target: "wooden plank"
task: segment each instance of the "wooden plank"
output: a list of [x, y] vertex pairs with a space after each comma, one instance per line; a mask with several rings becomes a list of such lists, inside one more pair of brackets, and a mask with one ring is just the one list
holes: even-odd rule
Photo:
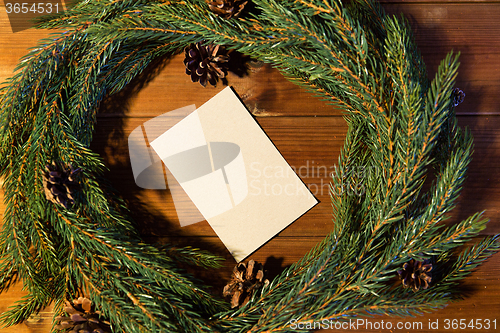
[[[422, 4], [397, 2], [383, 5], [390, 14], [404, 13], [413, 27], [416, 39], [426, 63], [430, 78], [433, 78], [441, 61], [449, 51], [461, 52], [459, 73], [457, 84], [467, 95], [465, 101], [456, 111], [460, 114], [499, 114], [498, 106], [500, 102], [500, 65], [498, 61], [500, 53], [500, 24], [500, 6], [493, 3], [452, 3]], [[253, 113], [260, 116], [299, 115], [337, 115], [341, 112], [333, 107], [328, 106], [322, 101], [282, 78], [277, 71], [267, 65], [250, 69], [251, 75], [240, 78], [235, 75], [229, 75], [229, 84], [239, 91], [242, 99]], [[183, 106], [179, 98], [173, 99], [169, 96], [190, 96], [194, 104], [202, 103], [214, 94], [212, 90], [217, 91], [221, 88], [204, 88], [190, 83], [188, 78], [184, 76], [182, 66], [178, 66], [184, 56], [180, 55], [171, 60], [151, 83], [131, 99], [132, 103], [146, 106], [152, 114], [159, 111], [156, 107], [171, 109]], [[126, 114], [130, 116], [138, 116], [139, 112], [135, 112], [133, 108], [128, 108]], [[155, 96], [157, 103], [149, 103], [151, 96]], [[169, 89], [169, 94], [165, 94], [165, 89]], [[294, 101], [287, 96], [295, 96]]]
[[[328, 186], [330, 179], [329, 173], [335, 169], [339, 152], [343, 144], [346, 126], [342, 117], [275, 117], [256, 119], [287, 160], [320, 201], [318, 205], [281, 233], [286, 236], [303, 235], [317, 236], [324, 235], [331, 230], [331, 210]], [[151, 229], [158, 235], [170, 233], [177, 235], [206, 236], [215, 235], [209, 225], [205, 223], [180, 228], [171, 196], [164, 191], [154, 190], [144, 190], [137, 187], [133, 179], [128, 153], [127, 138], [131, 131], [148, 119], [138, 118], [113, 119], [100, 119], [97, 126], [96, 135], [93, 145], [94, 151], [100, 154], [111, 171], [107, 175], [111, 182], [130, 203], [134, 210], [136, 219], [141, 222], [144, 233]], [[459, 117], [461, 126], [469, 126], [475, 138], [475, 153], [469, 169], [468, 176], [458, 207], [451, 213], [451, 217], [461, 221], [477, 211], [486, 210], [485, 216], [493, 220], [486, 232], [491, 234], [500, 232], [500, 220], [498, 179], [500, 179], [500, 157], [498, 153], [500, 146], [499, 137], [500, 117], [471, 117]], [[155, 221], [152, 226], [145, 222], [149, 220]], [[165, 222], [157, 226], [160, 218]]]
[[[321, 203], [284, 231], [282, 235], [323, 235], [330, 230], [331, 212], [328, 187], [330, 180], [330, 172], [335, 170], [339, 153], [345, 137], [346, 126], [342, 117], [266, 117], [256, 119], [281, 153], [318, 198]], [[452, 216], [460, 220], [478, 211], [486, 210], [486, 216], [493, 220], [487, 233], [500, 232], [500, 214], [500, 199], [497, 179], [500, 179], [500, 140], [500, 117], [495, 116], [485, 117], [459, 116], [459, 122], [462, 127], [468, 126], [475, 138], [475, 152], [469, 169], [468, 176], [460, 201], [464, 203], [453, 211]], [[97, 126], [96, 135], [92, 148], [104, 158], [111, 171], [108, 176], [121, 193], [135, 206], [146, 203], [153, 211], [171, 222], [164, 232], [178, 232], [181, 234], [214, 235], [208, 225], [196, 225], [178, 229], [171, 197], [156, 190], [140, 190], [134, 183], [128, 153], [127, 139], [130, 132], [148, 119], [135, 118], [115, 119], [100, 119]]]
[[[490, 281], [497, 281], [500, 264], [497, 260], [489, 260], [480, 269], [472, 273], [461, 287], [463, 291], [467, 291], [470, 295], [464, 300], [454, 303], [443, 309], [414, 318], [407, 318], [401, 319], [385, 316], [378, 316], [370, 319], [373, 324], [378, 321], [379, 326], [382, 320], [391, 322], [395, 325], [398, 321], [409, 322], [421, 321], [425, 323], [439, 321], [441, 329], [432, 332], [443, 332], [450, 331], [443, 328], [445, 319], [463, 319], [472, 320], [490, 318], [491, 320], [497, 318], [497, 326], [499, 318], [495, 315], [500, 313], [500, 305], [497, 297], [500, 293], [500, 286]], [[266, 244], [251, 257], [255, 260], [263, 263], [269, 278], [273, 278], [285, 268], [298, 260], [320, 241], [322, 237], [281, 237]], [[223, 256], [227, 259], [222, 269], [215, 271], [209, 271], [200, 270], [196, 271], [196, 277], [211, 281], [213, 288], [211, 292], [215, 295], [220, 295], [222, 288], [230, 278], [231, 271], [235, 263], [227, 252]], [[41, 313], [41, 318], [34, 318], [39, 327], [27, 326], [32, 324], [24, 324], [6, 329], [0, 329], [1, 333], [27, 332], [40, 333], [49, 331], [50, 315], [50, 308]], [[20, 293], [16, 288], [11, 292], [18, 292], [7, 297], [5, 293], [1, 295], [0, 311], [8, 305], [12, 304]], [[195, 246], [199, 244], [213, 244], [217, 241], [213, 237], [209, 238], [193, 238], [192, 242], [186, 243]], [[219, 245], [210, 246], [220, 253], [221, 249]], [[380, 330], [366, 330], [359, 328], [364, 332], [380, 332]], [[320, 332], [338, 332], [338, 330], [323, 330]], [[425, 328], [416, 332], [428, 332]], [[294, 244], [293, 250], [290, 249], [290, 244]]]
[[[466, 104], [470, 102], [469, 112], [495, 112], [495, 107], [498, 103], [498, 73], [495, 47], [499, 34], [497, 25], [487, 23], [495, 21], [500, 11], [498, 6], [484, 5], [468, 7], [467, 11], [474, 11], [474, 17], [481, 17], [485, 20], [462, 19], [457, 5], [447, 4], [442, 10], [447, 19], [439, 19], [439, 13], [429, 14], [429, 10], [439, 11], [436, 6], [400, 4], [386, 7], [389, 12], [397, 13], [402, 11], [412, 18], [418, 42], [426, 59], [431, 77], [440, 61], [449, 50], [454, 49], [462, 52], [460, 75], [457, 84], [467, 92]], [[230, 78], [230, 84], [243, 90], [242, 99], [255, 102], [249, 107], [264, 116], [268, 111], [272, 114], [322, 114], [339, 113], [294, 85], [281, 79], [268, 65], [263, 67], [251, 69], [253, 79], [239, 78], [233, 74]], [[170, 61], [165, 70], [166, 78], [160, 77], [151, 86], [151, 92], [159, 102], [148, 106], [163, 105], [173, 108], [181, 106], [168, 96], [190, 95], [195, 97], [193, 102], [199, 103], [211, 96], [213, 91], [191, 84], [183, 72], [182, 66], [170, 66], [182, 61], [182, 54]], [[25, 54], [28, 47], [34, 46], [38, 37], [46, 36], [46, 31], [24, 31], [14, 34], [4, 33], [1, 37], [2, 43], [0, 47], [2, 68], [1, 79], [9, 77], [19, 58]], [[280, 98], [288, 94], [299, 94], [298, 102], [289, 103], [289, 99]], [[488, 52], [477, 52], [472, 46], [488, 47]], [[170, 94], [165, 94], [165, 86], [175, 90]], [[2, 23], [8, 30], [8, 22], [4, 15]], [[467, 39], [467, 35], [474, 36], [480, 35], [485, 37]], [[183, 86], [178, 88], [178, 78], [182, 78]], [[139, 98], [138, 102], [147, 105], [144, 100]], [[273, 95], [273, 99], [267, 98], [266, 94]], [[435, 24], [435, 28], [427, 28]], [[279, 99], [280, 103], [272, 102]]]
[[[330, 200], [328, 196], [329, 173], [334, 170], [337, 157], [343, 143], [346, 126], [344, 120], [340, 117], [267, 117], [256, 119], [292, 166], [321, 201], [325, 203], [323, 207], [318, 206], [305, 215], [301, 219], [313, 218], [317, 224], [328, 226], [331, 217]], [[94, 150], [104, 157], [111, 170], [109, 177], [118, 190], [136, 207], [143, 207], [145, 201], [150, 210], [172, 223], [165, 225], [165, 232], [179, 231], [181, 235], [215, 235], [208, 224], [200, 224], [186, 227], [179, 229], [174, 208], [171, 197], [163, 191], [151, 190], [141, 190], [135, 184], [132, 176], [128, 153], [127, 138], [131, 131], [142, 124], [146, 119], [129, 118], [117, 119], [101, 119], [98, 124], [93, 145]], [[256, 170], [250, 170], [250, 176], [256, 172], [279, 172], [279, 170], [260, 170], [256, 166]], [[306, 232], [312, 235], [324, 234], [324, 232], [314, 228]], [[253, 184], [256, 190], [264, 191], [263, 184]], [[155, 227], [155, 233], [161, 232]]]
[[[0, 332], [5, 333], [49, 333], [52, 325], [52, 318], [53, 316], [52, 307], [48, 307], [21, 324], [16, 325], [8, 328], [1, 328]], [[22, 291], [22, 283], [17, 283], [11, 287], [8, 291], [2, 293], [0, 297], [0, 315], [9, 308], [15, 306], [15, 303], [20, 300], [22, 296], [26, 294], [26, 291]]]
[[462, 47], [462, 51], [470, 50], [476, 52], [480, 50], [498, 53], [500, 38], [498, 34], [500, 27], [497, 23], [500, 16], [500, 8], [497, 3], [479, 3], [475, 2], [459, 3], [455, 2], [449, 3], [434, 2], [430, 3], [416, 3], [400, 1], [396, 3], [382, 4], [387, 13], [398, 15], [402, 12], [411, 25], [420, 48], [437, 48], [437, 52], [452, 47], [456, 49]]
[[[497, 59], [500, 52], [500, 25], [496, 24], [500, 17], [500, 6], [491, 3], [471, 4], [421, 4], [391, 3], [384, 6], [389, 13], [405, 13], [414, 28], [418, 44], [426, 61], [430, 77], [433, 77], [439, 63], [451, 49], [462, 52], [460, 70], [456, 85], [467, 93], [464, 104], [458, 109], [457, 113], [490, 114], [498, 114], [500, 71]], [[260, 116], [291, 115], [339, 115], [340, 111], [285, 80], [277, 72], [268, 65], [260, 67], [253, 65], [247, 70], [251, 77], [247, 75], [240, 77], [234, 74], [229, 75], [229, 84], [236, 88], [253, 113]], [[129, 103], [141, 104], [145, 109], [138, 111], [128, 107], [124, 110], [117, 111], [119, 105], [107, 106], [107, 112], [117, 112], [132, 116], [155, 114], [162, 110], [169, 110], [184, 106], [181, 96], [190, 96], [190, 103], [201, 104], [222, 88], [203, 87], [192, 83], [184, 73], [182, 62], [183, 56], [179, 55], [166, 62], [161, 72], [138, 93], [130, 88], [121, 95], [130, 94]], [[26, 54], [28, 48], [35, 46], [38, 39], [47, 35], [47, 31], [24, 31], [11, 34], [6, 14], [2, 11], [0, 15], [0, 41], [0, 64], [0, 83], [10, 76], [20, 57]], [[136, 84], [145, 84], [139, 78]], [[288, 96], [297, 97], [292, 100]]]
[[393, 14], [403, 13], [411, 25], [429, 73], [429, 77], [433, 78], [440, 63], [451, 50], [461, 53], [460, 59], [461, 65], [459, 69], [456, 86], [461, 88], [467, 95], [464, 103], [456, 112], [466, 114], [499, 114], [498, 106], [500, 102], [499, 86], [500, 78], [500, 64], [498, 60], [500, 53], [500, 8], [497, 2], [471, 2], [467, 1], [453, 2], [427, 2], [423, 1], [399, 2], [392, 2], [382, 4], [387, 12]]
[[[251, 75], [242, 78], [230, 73], [228, 80], [229, 84], [237, 91], [240, 97], [254, 115], [259, 117], [274, 116], [316, 116], [341, 115], [341, 110], [327, 103], [300, 87], [295, 85], [283, 78], [277, 70], [268, 65], [251, 70]], [[184, 73], [183, 67], [179, 65], [184, 57], [179, 55], [172, 58], [159, 74], [142, 89], [138, 92], [130, 93], [126, 91], [110, 99], [110, 103], [104, 107], [98, 117], [109, 117], [118, 114], [130, 117], [151, 117], [186, 105], [186, 103], [191, 103], [199, 106], [209, 99], [225, 86], [220, 85], [216, 88], [210, 87], [204, 88], [200, 85], [191, 83], [189, 79]], [[500, 102], [500, 69], [497, 59], [499, 54], [491, 54], [463, 53], [460, 58], [461, 65], [456, 85], [466, 93], [465, 101], [457, 109], [457, 114], [499, 114], [498, 106]], [[430, 78], [433, 78], [441, 61], [452, 48], [451, 47], [438, 54], [431, 50], [423, 54], [427, 64]], [[188, 101], [178, 96], [190, 96]], [[140, 78], [135, 82], [143, 82]]]
[[34, 30], [32, 29], [14, 33], [12, 31], [4, 3], [4, 0], [0, 4], [0, 83], [4, 82], [6, 78], [11, 77], [14, 69], [18, 63], [19, 59], [27, 53], [29, 48], [35, 47], [39, 39], [44, 38], [48, 36], [48, 31], [44, 30]]

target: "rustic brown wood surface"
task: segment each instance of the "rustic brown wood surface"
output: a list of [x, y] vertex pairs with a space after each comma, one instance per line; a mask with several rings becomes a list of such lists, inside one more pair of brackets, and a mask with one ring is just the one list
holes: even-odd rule
[[[389, 13], [404, 13], [411, 23], [431, 77], [433, 77], [439, 63], [451, 49], [461, 52], [461, 65], [457, 84], [467, 95], [465, 101], [457, 110], [460, 125], [470, 127], [475, 139], [475, 153], [459, 203], [450, 216], [456, 222], [475, 212], [486, 210], [485, 216], [492, 219], [483, 235], [491, 235], [500, 232], [500, 1], [382, 1]], [[251, 258], [264, 263], [271, 276], [297, 260], [323, 238], [331, 228], [331, 208], [328, 193], [328, 172], [335, 164], [345, 136], [346, 128], [341, 112], [287, 81], [275, 70], [266, 65], [250, 64], [248, 73], [241, 76], [230, 74], [228, 81], [289, 163], [297, 169], [304, 182], [308, 184], [321, 203], [291, 225], [253, 254]], [[98, 119], [95, 138], [92, 148], [103, 157], [110, 169], [108, 177], [131, 205], [144, 237], [148, 240], [198, 246], [226, 257], [225, 268], [215, 273], [205, 273], [207, 281], [214, 285], [214, 293], [220, 291], [235, 263], [206, 221], [180, 229], [170, 196], [160, 191], [138, 189], [134, 182], [128, 155], [127, 138], [131, 131], [148, 119], [173, 109], [191, 104], [202, 105], [225, 86], [204, 88], [190, 81], [183, 71], [182, 56], [176, 56], [149, 70], [149, 79], [144, 76], [117, 96], [109, 98], [104, 104]], [[466, 279], [463, 285], [465, 298], [443, 309], [415, 318], [376, 317], [369, 319], [374, 329], [357, 329], [366, 332], [459, 332], [500, 331], [500, 254], [497, 254]], [[41, 38], [48, 36], [48, 32], [27, 30], [13, 33], [2, 1], [0, 10], [0, 82], [10, 76], [20, 57]], [[49, 332], [51, 308], [17, 327], [0, 329], [0, 332]], [[490, 319], [491, 329], [446, 329], [446, 320], [459, 322], [462, 318], [466, 322]], [[0, 296], [0, 314], [24, 294], [20, 285], [16, 285]], [[406, 325], [406, 329], [397, 329], [398, 321]], [[438, 329], [429, 328], [430, 322], [438, 324]], [[1, 200], [0, 214], [5, 210]], [[392, 323], [392, 329], [388, 329], [388, 322]], [[496, 319], [496, 331], [492, 326]]]

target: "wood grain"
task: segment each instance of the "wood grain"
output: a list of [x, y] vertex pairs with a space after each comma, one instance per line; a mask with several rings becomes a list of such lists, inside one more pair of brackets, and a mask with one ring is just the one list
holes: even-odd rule
[[[457, 85], [467, 94], [465, 102], [457, 108], [459, 124], [470, 128], [475, 139], [475, 153], [459, 203], [450, 215], [450, 220], [459, 221], [477, 211], [486, 211], [484, 216], [492, 220], [482, 234], [491, 235], [500, 232], [500, 48], [500, 1], [410, 1], [382, 1], [388, 13], [404, 13], [412, 26], [432, 79], [440, 62], [451, 49], [461, 52], [461, 64]], [[251, 258], [263, 262], [272, 276], [300, 258], [331, 230], [331, 210], [327, 188], [330, 169], [334, 168], [345, 137], [346, 127], [339, 110], [284, 79], [276, 70], [267, 65], [253, 63], [244, 75], [230, 75], [228, 81], [275, 145], [322, 202], [291, 225], [253, 254]], [[162, 191], [141, 190], [134, 184], [128, 155], [127, 138], [131, 131], [145, 121], [167, 111], [191, 104], [201, 105], [225, 86], [204, 88], [191, 82], [184, 72], [181, 55], [167, 60], [150, 72], [155, 73], [150, 81], [137, 80], [121, 93], [106, 100], [99, 115], [92, 148], [100, 154], [110, 169], [107, 176], [134, 209], [134, 216], [145, 239], [152, 242], [174, 242], [181, 245], [199, 246], [219, 254], [227, 259], [224, 268], [216, 272], [196, 272], [199, 276], [213, 285], [213, 293], [219, 293], [235, 262], [205, 221], [185, 228], [179, 226], [171, 197]], [[465, 299], [438, 311], [415, 318], [400, 319], [385, 317], [372, 318], [371, 322], [423, 322], [422, 329], [391, 330], [410, 332], [449, 332], [444, 327], [444, 319], [497, 319], [497, 331], [500, 325], [500, 255], [496, 255], [465, 280], [463, 287], [466, 295]], [[12, 33], [3, 4], [0, 8], [0, 82], [9, 77], [21, 57], [42, 38], [48, 36], [48, 31], [30, 31]], [[48, 332], [50, 327], [50, 307], [38, 318], [12, 328], [0, 329], [1, 333], [20, 332]], [[24, 294], [19, 283], [0, 296], [0, 313]], [[440, 330], [429, 330], [428, 322], [440, 322]], [[365, 332], [389, 332], [383, 329], [363, 330]], [[459, 332], [474, 332], [478, 330], [464, 329]], [[5, 210], [0, 203], [0, 214]], [[337, 330], [322, 330], [331, 333]]]

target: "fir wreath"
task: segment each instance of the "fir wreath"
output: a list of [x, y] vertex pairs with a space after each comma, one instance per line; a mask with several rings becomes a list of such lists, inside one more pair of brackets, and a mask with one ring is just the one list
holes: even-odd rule
[[[89, 0], [77, 2], [68, 12], [42, 20], [38, 27], [63, 29], [34, 49], [20, 63], [14, 76], [1, 91], [0, 174], [4, 179], [6, 210], [0, 240], [0, 290], [5, 290], [13, 280], [21, 279], [29, 294], [1, 316], [4, 325], [15, 325], [54, 300], [56, 316], [62, 314], [64, 305], [84, 292], [91, 296], [93, 307], [110, 321], [113, 332], [231, 332], [290, 331], [289, 321], [293, 318], [304, 323], [323, 320], [344, 320], [367, 314], [412, 315], [440, 308], [457, 296], [456, 283], [500, 247], [499, 236], [487, 237], [457, 256], [453, 250], [482, 231], [487, 221], [478, 213], [452, 226], [442, 224], [459, 193], [472, 152], [471, 134], [457, 127], [452, 94], [459, 58], [451, 53], [443, 60], [431, 83], [405, 19], [387, 16], [378, 4], [369, 0], [253, 0], [239, 16], [226, 20], [210, 12], [205, 0], [160, 1], [150, 0]], [[98, 106], [105, 96], [118, 92], [156, 58], [182, 51], [185, 46], [204, 40], [273, 64], [284, 76], [345, 109], [348, 132], [331, 187], [340, 186], [347, 179], [356, 184], [355, 167], [377, 165], [383, 172], [367, 176], [364, 196], [332, 195], [334, 222], [332, 232], [303, 258], [253, 295], [243, 307], [230, 311], [227, 303], [214, 298], [176, 267], [182, 261], [201, 267], [217, 267], [218, 257], [193, 249], [156, 248], [141, 241], [120, 199], [108, 190], [100, 175], [105, 167], [99, 157], [89, 150]], [[68, 207], [46, 199], [43, 186], [47, 166], [54, 162], [60, 170], [78, 169], [79, 192], [72, 193]], [[433, 262], [430, 288], [415, 291], [393, 285], [390, 280], [411, 260]], [[436, 176], [428, 192], [421, 189], [427, 174]]]

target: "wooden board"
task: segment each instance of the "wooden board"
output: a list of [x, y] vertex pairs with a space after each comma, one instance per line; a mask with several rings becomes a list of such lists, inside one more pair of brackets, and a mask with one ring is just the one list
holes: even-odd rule
[[[433, 77], [439, 63], [451, 49], [461, 52], [461, 66], [457, 84], [467, 95], [465, 101], [457, 110], [460, 125], [470, 127], [475, 139], [475, 153], [459, 203], [452, 213], [451, 218], [458, 221], [477, 211], [487, 210], [484, 215], [492, 220], [483, 234], [500, 234], [500, 53], [500, 1], [410, 1], [398, 0], [382, 2], [389, 13], [405, 13], [415, 31], [415, 35], [427, 65], [429, 76]], [[283, 155], [322, 202], [290, 226], [252, 255], [253, 259], [263, 262], [272, 276], [297, 260], [322, 239], [331, 229], [331, 210], [327, 188], [330, 170], [334, 168], [345, 137], [346, 127], [340, 111], [284, 79], [277, 71], [266, 65], [252, 64], [244, 76], [229, 75], [228, 81]], [[203, 247], [227, 258], [224, 269], [205, 277], [218, 291], [229, 277], [234, 261], [206, 222], [182, 228], [178, 225], [171, 199], [160, 191], [138, 189], [134, 182], [128, 157], [127, 138], [131, 131], [148, 119], [170, 110], [190, 104], [201, 105], [225, 86], [204, 88], [191, 82], [184, 72], [181, 56], [175, 56], [159, 67], [157, 75], [147, 82], [135, 81], [145, 86], [140, 90], [130, 87], [119, 95], [106, 101], [99, 116], [92, 148], [103, 157], [110, 169], [107, 176], [132, 206], [144, 237], [149, 241], [169, 241]], [[364, 332], [386, 332], [391, 331], [445, 332], [446, 319], [461, 320], [495, 319], [500, 330], [500, 255], [496, 255], [465, 280], [464, 288], [467, 292], [466, 298], [443, 309], [414, 319], [410, 318], [400, 319], [385, 317], [371, 318], [373, 329]], [[2, 2], [0, 8], [0, 82], [10, 76], [20, 57], [41, 38], [48, 36], [48, 31], [24, 31], [12, 33]], [[16, 327], [0, 329], [0, 333], [15, 332], [48, 332], [50, 325], [50, 307], [38, 317]], [[0, 313], [24, 294], [19, 284], [0, 296]], [[404, 330], [395, 329], [398, 322], [408, 325], [418, 325]], [[392, 330], [380, 327], [382, 320], [393, 324]], [[439, 322], [439, 330], [429, 329], [429, 323]], [[469, 328], [460, 332], [473, 332]], [[4, 208], [0, 203], [0, 214]]]

